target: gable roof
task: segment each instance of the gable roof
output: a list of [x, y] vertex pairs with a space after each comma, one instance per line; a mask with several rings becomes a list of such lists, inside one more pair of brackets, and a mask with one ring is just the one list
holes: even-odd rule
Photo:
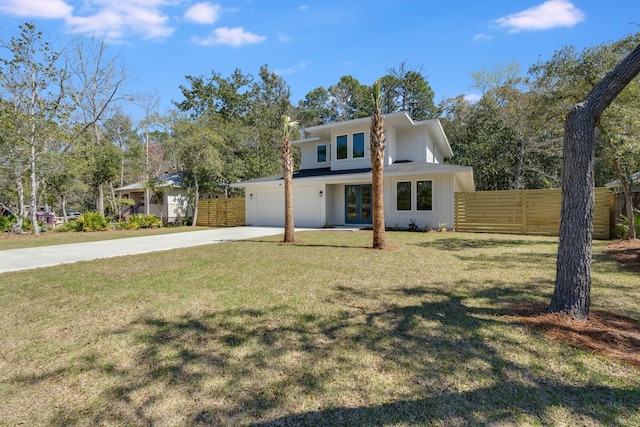
[[[409, 161], [396, 161], [396, 162], [384, 168], [383, 176], [424, 175], [432, 175], [444, 173], [463, 173], [470, 176], [470, 183], [464, 183], [465, 189], [473, 190], [472, 168], [467, 166], [429, 163]], [[330, 168], [308, 169], [299, 170], [293, 173], [293, 177], [294, 181], [306, 180], [311, 181], [343, 181], [347, 178], [352, 179], [357, 178], [361, 178], [365, 179], [371, 176], [371, 167], [344, 170], [331, 170]], [[247, 186], [271, 183], [283, 182], [283, 174], [252, 179], [230, 185], [233, 187], [243, 187]]]
[[[383, 115], [384, 127], [391, 126], [398, 130], [421, 127], [425, 127], [430, 136], [437, 144], [445, 157], [453, 156], [453, 152], [439, 120], [435, 119], [420, 121], [415, 121], [404, 111]], [[346, 129], [368, 125], [371, 121], [370, 116], [365, 118], [336, 122], [305, 128], [305, 132], [311, 136], [307, 138], [293, 141], [290, 144], [297, 145], [304, 143], [330, 139], [333, 132], [342, 129]]]
[[[183, 172], [179, 171], [176, 172], [166, 173], [155, 178], [155, 186], [159, 188], [184, 188], [183, 179]], [[131, 184], [116, 189], [113, 191], [127, 191], [144, 190], [145, 188], [146, 181], [142, 181]]]
[[[616, 187], [621, 185], [620, 180], [615, 180], [605, 184], [605, 187]], [[631, 179], [633, 183], [636, 183], [640, 181], [640, 171], [631, 175]]]

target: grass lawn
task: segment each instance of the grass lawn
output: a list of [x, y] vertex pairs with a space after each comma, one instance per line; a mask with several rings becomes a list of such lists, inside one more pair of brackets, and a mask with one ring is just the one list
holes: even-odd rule
[[[281, 236], [53, 267], [0, 275], [0, 425], [158, 425], [177, 426], [200, 425], [434, 425], [439, 426], [494, 425], [640, 425], [640, 371], [635, 367], [553, 341], [510, 317], [510, 308], [520, 303], [549, 302], [553, 289], [557, 240], [553, 238], [479, 234], [389, 232], [387, 236], [391, 250], [379, 251], [364, 248], [371, 244], [371, 231], [297, 232], [298, 245], [277, 243]], [[638, 274], [621, 269], [604, 252], [604, 242], [594, 245], [592, 307], [640, 319]]]
[[30, 234], [16, 235], [8, 233], [0, 233], [0, 250], [45, 246], [73, 243], [78, 243], [94, 241], [118, 239], [151, 235], [175, 233], [212, 229], [209, 227], [168, 227], [133, 230], [113, 230], [98, 232], [61, 232], [51, 231], [43, 232], [36, 236]]

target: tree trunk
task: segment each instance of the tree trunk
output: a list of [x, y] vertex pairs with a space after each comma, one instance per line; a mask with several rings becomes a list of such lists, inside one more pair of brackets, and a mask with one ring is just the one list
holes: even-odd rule
[[16, 187], [18, 199], [18, 211], [17, 217], [23, 218], [26, 214], [25, 200], [25, 196], [24, 187], [22, 182], [22, 178], [16, 169]]
[[589, 315], [590, 299], [594, 197], [594, 162], [595, 126], [598, 118], [624, 88], [640, 71], [640, 44], [596, 85], [584, 101], [578, 104], [568, 113], [565, 125], [563, 152], [563, 177], [561, 219], [555, 288], [549, 308], [551, 312], [565, 313], [578, 320], [586, 319]]
[[197, 220], [198, 212], [199, 190], [199, 186], [197, 176], [194, 179], [194, 186], [195, 192], [194, 199], [194, 206], [192, 223], [191, 225], [195, 228]]
[[109, 188], [110, 192], [109, 203], [113, 212], [114, 216], [119, 217], [120, 215], [118, 203], [115, 192], [115, 188], [114, 187], [113, 182], [109, 182]]
[[372, 247], [375, 249], [384, 249], [386, 246], [386, 241], [384, 211], [383, 188], [384, 153], [385, 145], [384, 124], [379, 101], [379, 81], [374, 88], [374, 111], [371, 118], [370, 137], [370, 151], [372, 171], [372, 194], [373, 216], [373, 238]]
[[104, 204], [104, 190], [103, 185], [102, 183], [98, 185], [98, 192], [97, 209], [98, 213], [103, 216], [105, 215]]
[[31, 179], [31, 215], [34, 235], [39, 235], [39, 226], [37, 220], [37, 214], [38, 210], [37, 201], [37, 186], [36, 163], [35, 136], [35, 130], [32, 130], [33, 134], [31, 142], [31, 153], [30, 157], [31, 165], [31, 173], [30, 171]]
[[594, 127], [595, 121], [588, 109], [579, 105], [568, 114], [565, 126], [562, 195], [560, 235], [558, 252], [556, 281], [554, 293], [549, 309], [553, 312], [567, 313], [576, 319], [585, 319], [589, 313], [590, 298], [594, 197], [594, 154], [595, 138]]
[[519, 153], [517, 163], [515, 169], [514, 189], [518, 190], [525, 189], [522, 181], [522, 175], [524, 166], [526, 141], [525, 138], [521, 138], [519, 146]]
[[66, 205], [66, 198], [65, 194], [62, 194], [61, 197], [61, 207], [63, 219], [63, 222], [66, 223], [68, 222], [67, 212]]
[[287, 137], [283, 141], [283, 150], [282, 154], [283, 168], [285, 208], [284, 242], [290, 243], [295, 241], [294, 212], [292, 183], [293, 165], [290, 142]]
[[628, 233], [628, 239], [632, 240], [636, 238], [635, 221], [633, 201], [633, 194], [631, 188], [624, 187], [623, 189], [625, 200], [625, 208], [627, 217]]
[[383, 163], [382, 159], [378, 159], [372, 167], [372, 194], [373, 216], [373, 240], [372, 247], [375, 249], [384, 249], [386, 245], [385, 222], [384, 218], [383, 181]]

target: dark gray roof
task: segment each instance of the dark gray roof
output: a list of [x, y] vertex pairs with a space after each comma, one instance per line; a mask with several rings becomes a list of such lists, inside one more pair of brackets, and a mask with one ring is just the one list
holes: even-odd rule
[[[397, 161], [392, 164], [384, 168], [384, 174], [388, 174], [393, 175], [398, 174], [421, 173], [426, 173], [439, 171], [458, 170], [468, 167], [464, 166], [445, 164], [441, 164], [407, 161]], [[371, 167], [367, 168], [362, 168], [343, 170], [331, 170], [330, 168], [308, 169], [300, 170], [293, 173], [293, 180], [298, 179], [343, 176], [358, 174], [371, 174]], [[283, 174], [251, 179], [237, 183], [235, 186], [241, 186], [245, 184], [275, 182], [283, 180]]]
[[[180, 171], [176, 172], [166, 173], [155, 178], [155, 183], [156, 187], [162, 187], [179, 188], [184, 187], [183, 182], [183, 172]], [[145, 181], [141, 181], [136, 183], [131, 184], [115, 189], [115, 191], [124, 191], [141, 190], [145, 188]]]
[[[615, 180], [605, 184], [605, 187], [616, 187], [621, 185], [620, 182], [620, 180]], [[631, 175], [632, 182], [639, 182], [640, 180], [640, 172], [637, 172]]]

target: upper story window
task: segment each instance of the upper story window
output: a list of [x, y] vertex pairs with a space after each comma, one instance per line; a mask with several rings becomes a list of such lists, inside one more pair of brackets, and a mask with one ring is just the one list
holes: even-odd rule
[[397, 182], [397, 189], [396, 198], [397, 196], [396, 205], [398, 211], [411, 210], [411, 193], [412, 181], [403, 181], [401, 182]]
[[365, 142], [364, 133], [357, 133], [353, 135], [353, 143], [352, 152], [353, 158], [359, 158], [364, 157], [365, 153]]
[[336, 151], [337, 159], [346, 159], [348, 154], [347, 141], [347, 135], [339, 135], [341, 136], [337, 136], [336, 143]]
[[432, 210], [432, 181], [416, 181], [417, 187], [417, 210]]
[[317, 163], [322, 163], [327, 161], [327, 147], [324, 143], [323, 145], [318, 145], [317, 148]]

